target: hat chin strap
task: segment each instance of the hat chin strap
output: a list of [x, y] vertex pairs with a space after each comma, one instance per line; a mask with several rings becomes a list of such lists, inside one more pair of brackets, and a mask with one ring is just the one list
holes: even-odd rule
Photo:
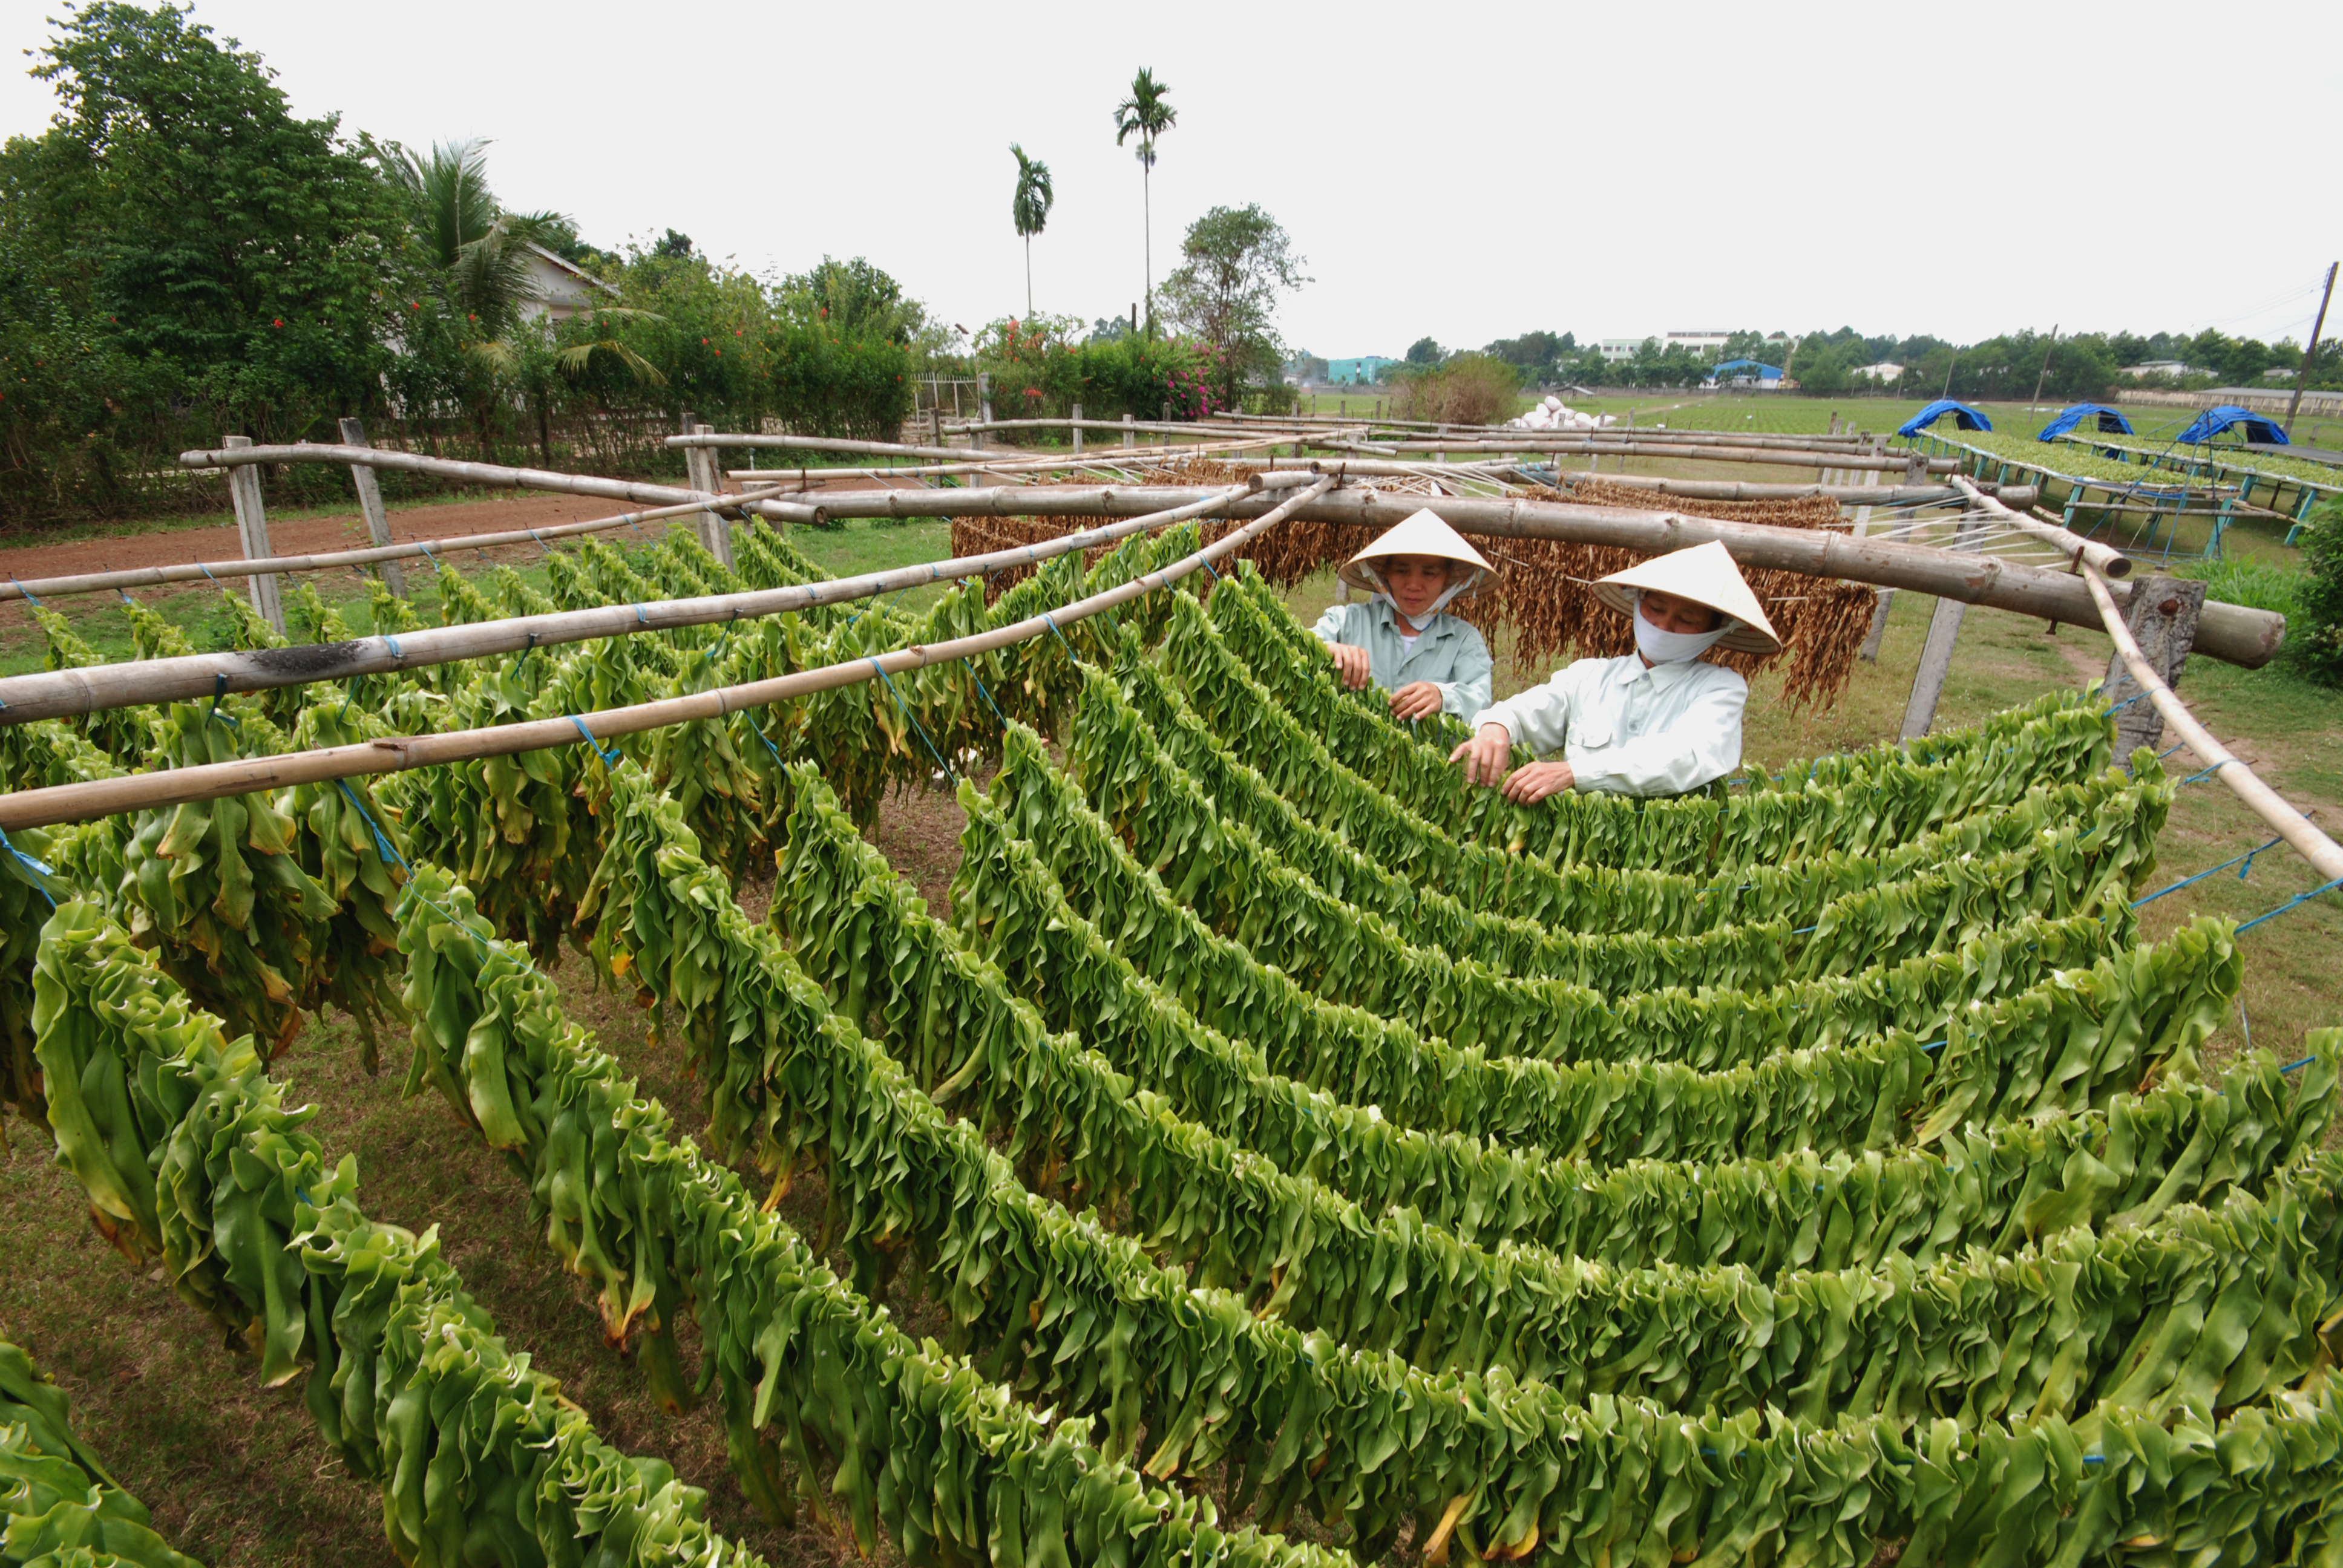
[[1374, 585], [1377, 591], [1375, 597], [1392, 604], [1395, 613], [1422, 627], [1444, 608], [1456, 597], [1475, 586], [1483, 574], [1479, 568], [1472, 568], [1467, 576], [1445, 588], [1420, 617], [1408, 617], [1398, 606], [1372, 561], [1360, 561], [1360, 571]]

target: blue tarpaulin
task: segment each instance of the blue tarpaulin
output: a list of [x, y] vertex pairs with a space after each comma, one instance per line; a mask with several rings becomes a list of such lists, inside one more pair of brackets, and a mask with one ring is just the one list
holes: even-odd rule
[[2037, 440], [2050, 442], [2095, 417], [2097, 429], [2103, 433], [2134, 434], [2133, 427], [2124, 415], [2116, 408], [2103, 405], [2087, 403], [2063, 407], [2037, 435]]
[[1918, 435], [1946, 414], [1956, 415], [1958, 428], [1990, 432], [1992, 428], [1989, 419], [1981, 412], [1956, 400], [1940, 399], [1929, 403], [1897, 430], [1898, 437], [1908, 437]]
[[1759, 381], [1778, 381], [1783, 376], [1782, 368], [1763, 364], [1753, 359], [1743, 358], [1719, 364], [1711, 367], [1710, 379], [1722, 380], [1729, 374], [1755, 373]]
[[2222, 405], [2207, 410], [2177, 438], [2179, 444], [2189, 445], [2204, 443], [2234, 427], [2242, 427], [2246, 441], [2267, 445], [2288, 445], [2288, 437], [2276, 422], [2236, 405]]

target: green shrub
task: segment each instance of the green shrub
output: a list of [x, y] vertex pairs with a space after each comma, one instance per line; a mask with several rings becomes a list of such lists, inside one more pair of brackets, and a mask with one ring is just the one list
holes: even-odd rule
[[2227, 557], [2190, 569], [2187, 575], [2207, 583], [2208, 599], [2271, 611], [2287, 616], [2291, 623], [2298, 614], [2303, 574], [2289, 565], [2265, 560]]
[[1513, 366], [1486, 354], [1467, 354], [1455, 356], [1435, 368], [1419, 370], [1400, 382], [1393, 402], [1393, 417], [1458, 425], [1492, 424], [1512, 416], [1520, 387], [1519, 371]]
[[2288, 642], [2293, 662], [2308, 675], [2326, 685], [2343, 686], [2343, 503], [2329, 502], [2314, 510], [2301, 539], [2305, 570], [2300, 578], [2297, 598], [2298, 620], [2292, 618]]

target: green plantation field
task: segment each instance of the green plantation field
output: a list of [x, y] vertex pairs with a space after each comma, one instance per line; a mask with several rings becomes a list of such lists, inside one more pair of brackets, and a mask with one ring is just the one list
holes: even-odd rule
[[[1218, 1561], [1293, 1568], [1368, 1560], [1951, 1562], [2106, 1555], [2134, 1541], [2238, 1563], [2330, 1551], [2343, 1434], [2321, 1324], [2343, 1303], [2332, 895], [2244, 934], [2230, 928], [2310, 882], [2283, 853], [2134, 909], [2134, 900], [2267, 838], [2181, 757], [2124, 772], [2086, 683], [2106, 641], [1976, 611], [1928, 741], [1889, 747], [1930, 601], [1899, 595], [1883, 652], [1828, 712], [1790, 712], [1759, 678], [1742, 782], [1714, 799], [1510, 808], [1457, 786], [1443, 732], [1413, 733], [1335, 689], [1303, 628], [1332, 589], [1324, 574], [1282, 594], [1227, 566], [1207, 605], [1182, 587], [983, 658], [620, 741], [19, 834], [61, 907], [0, 867], [0, 1082], [46, 1094], [0, 1157], [0, 1332], [72, 1397], [71, 1427], [172, 1547], [210, 1563], [514, 1560], [581, 1540], [616, 1562]], [[8, 788], [640, 699], [999, 626], [1184, 555], [1193, 528], [1082, 567], [1068, 556], [989, 605], [958, 589], [752, 627], [693, 628], [287, 694], [0, 731]], [[437, 581], [429, 602], [320, 598], [319, 630], [610, 603], [736, 586], [679, 534], [654, 550], [594, 547]], [[2343, 810], [2332, 699], [2283, 674], [2198, 664], [2183, 690], [2292, 799]], [[261, 636], [215, 596], [35, 622], [36, 663]], [[940, 554], [935, 529], [743, 534], [741, 587]], [[1500, 693], [1533, 679], [1498, 645]]]

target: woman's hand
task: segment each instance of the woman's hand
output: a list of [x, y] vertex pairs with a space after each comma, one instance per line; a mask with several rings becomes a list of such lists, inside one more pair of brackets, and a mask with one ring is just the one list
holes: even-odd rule
[[1443, 697], [1438, 686], [1431, 681], [1416, 681], [1404, 686], [1389, 694], [1388, 701], [1393, 718], [1403, 721], [1419, 719], [1437, 714], [1443, 707]]
[[1361, 647], [1338, 643], [1327, 645], [1328, 651], [1335, 665], [1338, 676], [1346, 689], [1358, 690], [1364, 689], [1371, 679], [1368, 650]]
[[1503, 777], [1510, 759], [1512, 738], [1510, 730], [1502, 723], [1491, 722], [1481, 725], [1472, 739], [1459, 745], [1452, 753], [1450, 762], [1464, 762], [1463, 781], [1468, 785], [1495, 786]]
[[1503, 793], [1506, 799], [1521, 804], [1533, 804], [1570, 789], [1574, 786], [1574, 771], [1566, 761], [1530, 762], [1515, 771], [1504, 781]]

